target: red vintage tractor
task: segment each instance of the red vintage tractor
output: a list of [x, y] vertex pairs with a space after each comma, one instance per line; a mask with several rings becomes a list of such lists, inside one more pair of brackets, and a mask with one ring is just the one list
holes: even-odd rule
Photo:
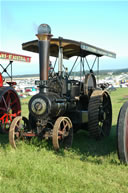
[[[20, 115], [21, 115], [21, 109], [20, 100], [18, 95], [14, 88], [13, 88], [15, 84], [17, 83], [12, 80], [12, 65], [13, 61], [30, 62], [31, 58], [27, 56], [19, 55], [0, 51], [0, 59], [5, 59], [9, 60], [9, 64], [5, 67], [1, 64], [0, 63], [0, 67], [2, 70], [0, 73], [0, 132], [3, 133], [8, 133], [10, 126], [11, 123], [14, 118]], [[10, 81], [6, 81], [6, 82], [8, 85], [9, 86], [4, 86], [4, 82], [3, 73], [6, 73], [10, 79]], [[8, 68], [9, 67], [11, 67], [11, 72], [9, 75]]]

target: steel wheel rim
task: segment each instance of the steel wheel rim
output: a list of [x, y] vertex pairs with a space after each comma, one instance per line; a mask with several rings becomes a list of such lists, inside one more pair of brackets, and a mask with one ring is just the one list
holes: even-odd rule
[[109, 134], [109, 128], [111, 128], [112, 118], [112, 109], [111, 104], [110, 97], [107, 92], [104, 92], [102, 96], [102, 107], [100, 108], [102, 108], [101, 112], [103, 109], [103, 119], [99, 121], [99, 126], [100, 132], [102, 136], [108, 136]]
[[28, 125], [28, 120], [26, 118], [19, 116], [15, 118], [14, 118], [11, 124], [9, 132], [9, 141], [12, 147], [15, 148], [17, 147], [18, 141], [22, 139], [22, 140], [24, 139], [24, 135], [23, 134], [25, 130], [26, 132]]
[[[124, 143], [126, 144], [124, 144], [126, 151], [126, 158], [128, 158], [128, 108], [126, 113], [125, 120], [125, 128], [126, 136], [124, 136]], [[127, 160], [128, 162], [128, 159]]]
[[72, 143], [73, 135], [73, 130], [71, 120], [67, 117], [59, 117], [56, 121], [53, 128], [53, 135], [52, 140], [54, 149], [57, 150], [60, 148], [65, 147], [63, 148], [67, 148], [71, 147]]
[[117, 149], [118, 157], [120, 161], [121, 162], [127, 164], [128, 164], [128, 101], [126, 102], [125, 102], [121, 108], [118, 116], [117, 127], [116, 131], [117, 143]]

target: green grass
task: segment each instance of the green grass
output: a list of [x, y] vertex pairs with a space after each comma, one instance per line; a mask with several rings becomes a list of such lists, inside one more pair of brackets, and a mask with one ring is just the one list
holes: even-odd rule
[[[112, 104], [113, 108], [113, 121], [111, 133], [109, 137], [104, 139], [100, 141], [96, 141], [92, 139], [90, 139], [86, 133], [81, 131], [74, 136], [74, 140], [72, 148], [69, 150], [62, 150], [57, 153], [53, 150], [52, 146], [48, 144], [44, 141], [37, 141], [36, 139], [29, 143], [21, 142], [16, 150], [12, 149], [8, 143], [8, 136], [4, 135], [0, 135], [0, 139], [1, 143], [0, 148], [0, 193], [69, 193], [128, 193], [128, 166], [122, 165], [119, 161], [117, 156], [116, 147], [116, 126], [117, 118], [119, 110], [123, 103], [127, 100], [126, 96], [128, 92], [128, 88], [123, 88], [111, 93]], [[22, 107], [22, 113], [24, 116], [28, 116], [28, 109], [27, 105], [28, 99], [21, 99]]]

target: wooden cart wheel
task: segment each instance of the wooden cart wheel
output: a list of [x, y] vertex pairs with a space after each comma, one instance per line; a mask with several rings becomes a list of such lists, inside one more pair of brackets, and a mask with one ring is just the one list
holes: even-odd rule
[[88, 112], [88, 128], [90, 135], [91, 136], [97, 139], [100, 138], [107, 136], [109, 136], [111, 128], [112, 120], [112, 111], [111, 100], [109, 94], [105, 91], [99, 90], [95, 90], [92, 94], [89, 101]]
[[19, 116], [15, 118], [14, 118], [11, 124], [9, 132], [9, 141], [12, 147], [15, 148], [16, 148], [17, 144], [19, 140], [24, 138], [23, 134], [25, 130], [26, 131], [28, 128], [28, 122], [27, 118]]
[[56, 121], [53, 128], [53, 133], [52, 140], [54, 149], [57, 150], [62, 147], [64, 148], [68, 148], [71, 147], [73, 139], [73, 129], [71, 120], [67, 117], [59, 117]]
[[19, 98], [16, 92], [13, 88], [9, 87], [1, 87], [0, 90], [0, 131], [1, 133], [5, 133], [9, 131], [10, 125], [12, 121], [16, 116], [20, 116], [21, 112], [21, 107]]
[[128, 164], [128, 101], [126, 102], [125, 102], [123, 106], [121, 108], [118, 116], [117, 127], [116, 133], [117, 139], [117, 149], [119, 160], [123, 163], [124, 163]]

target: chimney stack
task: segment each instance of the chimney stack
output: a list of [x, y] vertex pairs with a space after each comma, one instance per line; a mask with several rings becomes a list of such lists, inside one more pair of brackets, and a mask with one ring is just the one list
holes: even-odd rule
[[38, 37], [38, 41], [39, 55], [39, 62], [40, 76], [40, 80], [42, 80], [47, 81], [48, 79], [48, 72], [49, 60], [49, 56], [50, 40], [52, 35], [51, 34], [51, 29], [49, 25], [45, 24], [41, 24], [38, 28], [38, 34], [35, 35]]

